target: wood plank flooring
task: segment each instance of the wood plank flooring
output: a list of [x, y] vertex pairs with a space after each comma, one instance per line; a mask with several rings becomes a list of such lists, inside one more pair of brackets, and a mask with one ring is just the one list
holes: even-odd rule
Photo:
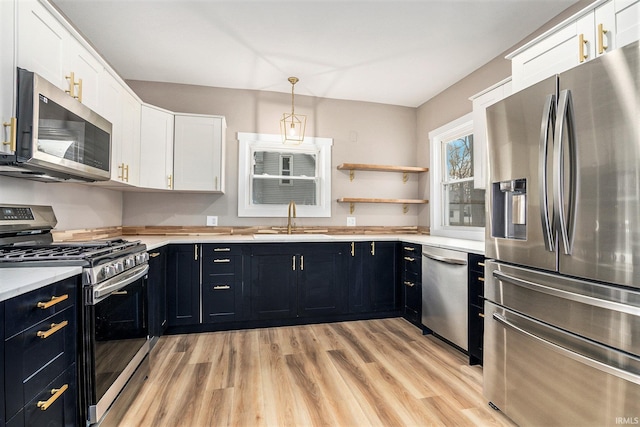
[[151, 374], [122, 420], [121, 426], [152, 426], [156, 427], [201, 426], [438, 426], [513, 425], [502, 413], [489, 408], [482, 394], [482, 368], [468, 366], [466, 356], [435, 338], [422, 335], [419, 329], [400, 318], [387, 319], [171, 336], [162, 337], [150, 355]]

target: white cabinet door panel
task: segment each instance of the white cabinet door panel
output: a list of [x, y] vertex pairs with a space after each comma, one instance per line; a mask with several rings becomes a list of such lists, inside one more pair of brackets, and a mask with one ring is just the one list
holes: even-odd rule
[[173, 149], [174, 127], [174, 114], [146, 105], [142, 105], [141, 116], [141, 125], [140, 180], [139, 185], [146, 188], [163, 189], [171, 189], [173, 177]]

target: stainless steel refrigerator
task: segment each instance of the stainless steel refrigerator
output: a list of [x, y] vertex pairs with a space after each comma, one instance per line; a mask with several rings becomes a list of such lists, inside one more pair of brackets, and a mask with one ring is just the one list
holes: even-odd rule
[[485, 263], [484, 395], [491, 403], [520, 425], [612, 425], [640, 423], [640, 44], [634, 43], [525, 89], [487, 109], [490, 185], [487, 196], [486, 257], [493, 259]]

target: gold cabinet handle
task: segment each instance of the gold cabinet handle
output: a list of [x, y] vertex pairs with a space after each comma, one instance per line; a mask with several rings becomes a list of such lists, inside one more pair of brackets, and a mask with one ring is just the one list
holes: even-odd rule
[[354, 257], [355, 255], [355, 242], [351, 242], [351, 256]]
[[194, 260], [198, 261], [198, 246], [196, 243], [194, 246]]
[[480, 313], [477, 315], [481, 318], [484, 318], [486, 316], [482, 313]]
[[69, 80], [69, 90], [65, 90], [65, 93], [68, 93], [70, 96], [75, 98], [75, 87], [76, 85], [74, 72], [70, 72], [69, 75], [65, 76], [66, 79]]
[[149, 257], [152, 258], [154, 258], [160, 255], [160, 252], [155, 252], [153, 253], [149, 253]]
[[300, 268], [302, 272], [304, 269], [304, 257], [305, 256], [301, 255], [300, 262]]
[[292, 258], [292, 270], [294, 271], [296, 270], [296, 266], [295, 265], [296, 258], [295, 254]]
[[82, 103], [82, 96], [83, 90], [82, 79], [79, 79], [77, 83], [76, 82], [76, 86], [78, 86], [78, 91], [76, 96], [75, 97], [78, 101]]
[[371, 242], [371, 255], [375, 256], [375, 242]]
[[213, 251], [216, 252], [230, 252], [232, 248], [226, 247], [222, 248], [214, 248]]
[[168, 189], [172, 189], [173, 188], [172, 175], [171, 173], [169, 176], [168, 174]]
[[579, 62], [581, 63], [585, 61], [588, 57], [588, 52], [589, 51], [585, 52], [585, 48], [588, 43], [588, 41], [584, 39], [584, 34], [580, 34], [579, 37]]
[[410, 262], [414, 262], [415, 260], [415, 258], [411, 257], [404, 257], [404, 260]]
[[4, 145], [10, 145], [10, 151], [15, 152], [17, 147], [17, 117], [11, 117], [9, 122], [4, 122], [2, 127], [10, 127], [9, 136], [9, 140], [1, 142]]
[[608, 48], [608, 46], [604, 44], [604, 35], [608, 33], [608, 30], [605, 30], [602, 23], [601, 23], [599, 24], [598, 25], [598, 52], [599, 54], [603, 54]]
[[227, 258], [228, 259], [214, 259], [213, 263], [227, 263], [231, 262], [231, 260]]
[[478, 277], [478, 281], [483, 282], [485, 281], [485, 278], [483, 277]]
[[112, 295], [128, 295], [128, 291], [124, 290], [125, 291], [115, 291], [110, 294]]
[[415, 248], [411, 247], [405, 247], [407, 246], [403, 247], [403, 248], [405, 251], [409, 251], [414, 252], [415, 250]]
[[120, 163], [122, 164], [118, 165], [118, 169], [122, 172], [119, 172], [118, 179], [120, 179], [124, 181], [124, 168], [125, 164], [124, 163]]
[[415, 283], [407, 281], [404, 281], [404, 283], [406, 286], [413, 287], [415, 286]]
[[481, 267], [484, 267], [485, 266], [484, 262], [478, 262], [477, 265]]
[[57, 297], [56, 296], [52, 296], [50, 300], [45, 302], [39, 302], [37, 303], [37, 307], [44, 310], [49, 308], [63, 301], [68, 299], [69, 295], [65, 294]]
[[61, 397], [68, 388], [68, 384], [64, 384], [63, 386], [57, 389], [51, 389], [52, 396], [47, 400], [45, 401], [38, 401], [36, 406], [42, 410], [42, 411], [46, 411], [57, 399]]
[[62, 322], [57, 324], [53, 323], [50, 325], [50, 329], [46, 331], [38, 331], [36, 335], [41, 338], [44, 339], [48, 338], [48, 337], [62, 329], [68, 325], [68, 321], [66, 320]]
[[124, 178], [125, 182], [129, 183], [129, 166], [127, 163], [124, 167]]
[[230, 289], [230, 286], [228, 285], [218, 285], [213, 287], [214, 290], [226, 290]]

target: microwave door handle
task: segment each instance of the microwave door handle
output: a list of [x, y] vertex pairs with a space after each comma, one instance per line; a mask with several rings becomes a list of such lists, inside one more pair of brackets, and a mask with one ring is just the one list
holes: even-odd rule
[[[560, 91], [554, 138], [554, 174], [553, 178], [555, 222], [558, 226], [564, 249], [565, 255], [571, 255], [574, 235], [574, 222], [577, 189], [576, 176], [576, 154], [573, 106], [571, 92], [567, 90]], [[565, 124], [568, 136], [567, 140], [569, 155], [569, 204], [567, 213], [564, 205], [566, 200], [564, 188], [565, 179], [564, 156], [564, 136]]]
[[551, 125], [551, 133], [553, 136], [554, 124], [556, 118], [555, 101], [555, 94], [549, 94], [546, 98], [543, 109], [539, 142], [539, 168], [538, 177], [540, 204], [540, 216], [545, 246], [546, 249], [551, 252], [555, 251], [555, 243], [553, 238], [552, 225], [550, 217], [549, 202], [549, 196], [547, 191], [548, 183], [548, 173], [547, 160], [549, 156], [549, 128]]

